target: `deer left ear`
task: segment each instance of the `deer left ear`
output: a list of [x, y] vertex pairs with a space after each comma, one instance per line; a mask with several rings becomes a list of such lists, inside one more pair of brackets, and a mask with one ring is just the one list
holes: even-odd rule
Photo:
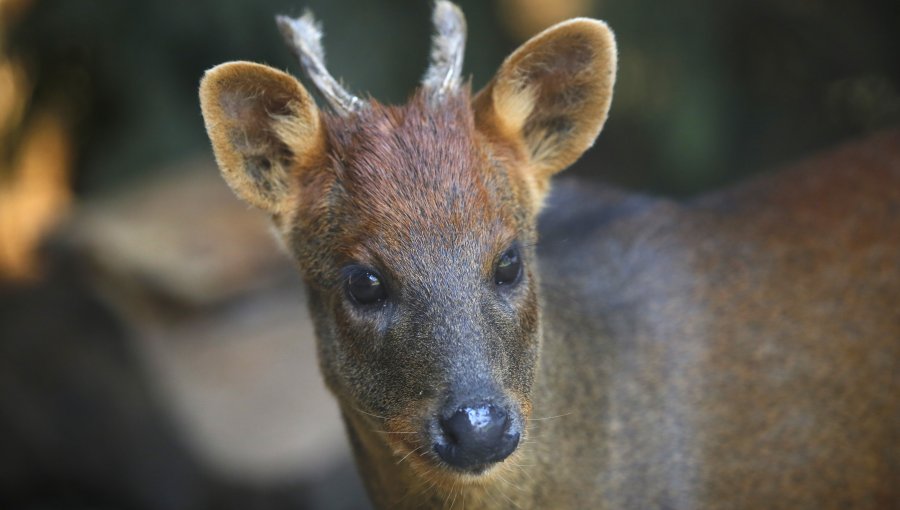
[[617, 51], [614, 36], [605, 23], [593, 19], [579, 18], [557, 24], [529, 40], [506, 59], [493, 79], [476, 97], [473, 104], [478, 128], [493, 138], [498, 138], [522, 148], [528, 159], [525, 177], [534, 184], [538, 203], [546, 192], [549, 177], [573, 163], [592, 145], [607, 117], [615, 79]]
[[237, 195], [250, 204], [276, 215], [291, 207], [290, 200], [298, 181], [297, 174], [313, 166], [321, 160], [325, 153], [325, 140], [318, 109], [302, 85], [290, 75], [263, 65], [246, 62], [230, 62], [208, 70], [200, 84], [200, 99], [203, 116], [219, 167], [225, 180]]

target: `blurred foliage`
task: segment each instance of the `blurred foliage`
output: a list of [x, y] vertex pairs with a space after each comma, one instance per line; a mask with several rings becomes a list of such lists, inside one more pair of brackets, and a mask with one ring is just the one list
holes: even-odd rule
[[[697, 2], [607, 2], [608, 18], [620, 37], [620, 76], [609, 129], [599, 144], [613, 152], [617, 166], [639, 174], [635, 182], [657, 181], [659, 186], [687, 192], [731, 180], [740, 175], [789, 160], [845, 138], [900, 122], [900, 69], [896, 61], [900, 46], [900, 3], [891, 0], [858, 2], [766, 0], [762, 1], [718, 2], [706, 0]], [[631, 145], [626, 154], [615, 149], [618, 144]], [[642, 150], [632, 141], [651, 144]]]
[[[900, 1], [844, 2], [833, 0], [652, 1], [648, 0], [593, 0], [583, 14], [606, 19], [616, 32], [620, 51], [620, 71], [611, 118], [594, 149], [577, 168], [579, 172], [631, 186], [680, 194], [692, 193], [850, 137], [900, 121]], [[12, 33], [12, 51], [23, 59], [35, 80], [34, 102], [64, 99], [70, 104], [78, 149], [75, 192], [89, 193], [125, 183], [192, 154], [209, 151], [196, 98], [197, 82], [205, 69], [228, 60], [247, 59], [298, 72], [274, 25], [274, 13], [297, 14], [310, 7], [325, 24], [329, 68], [352, 89], [391, 102], [401, 101], [413, 89], [426, 64], [430, 2], [423, 0], [312, 0], [302, 3], [291, 0], [242, 1], [228, 0], [159, 1], [37, 0]], [[520, 43], [508, 22], [520, 2], [459, 1], [467, 15], [470, 33], [465, 66], [475, 88], [484, 85], [503, 58]]]

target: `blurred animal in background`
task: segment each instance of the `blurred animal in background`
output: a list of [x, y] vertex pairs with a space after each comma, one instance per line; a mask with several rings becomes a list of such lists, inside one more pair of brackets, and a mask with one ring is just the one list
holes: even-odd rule
[[613, 34], [604, 22], [581, 18], [559, 23], [529, 40], [507, 58], [488, 85], [472, 96], [461, 75], [465, 22], [457, 7], [441, 0], [435, 6], [431, 62], [420, 87], [404, 106], [388, 106], [353, 95], [327, 72], [318, 26], [311, 16], [278, 19], [280, 27], [327, 108], [320, 109], [304, 86], [289, 74], [250, 62], [231, 62], [208, 70], [199, 88], [203, 116], [223, 178], [240, 198], [268, 213], [306, 283], [323, 375], [339, 404], [370, 497], [380, 508], [659, 508], [888, 508], [900, 501], [900, 217], [900, 131], [887, 131], [729, 189], [678, 202], [568, 181], [550, 191], [550, 177], [573, 163], [592, 143], [608, 117], [618, 60]]

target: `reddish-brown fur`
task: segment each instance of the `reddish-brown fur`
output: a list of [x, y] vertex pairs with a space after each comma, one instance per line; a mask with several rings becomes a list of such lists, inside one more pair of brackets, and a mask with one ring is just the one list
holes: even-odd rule
[[[372, 102], [354, 113], [322, 113], [293, 77], [249, 62], [225, 64], [208, 72], [200, 88], [204, 117], [224, 177], [240, 197], [270, 213], [307, 283], [323, 375], [340, 404], [361, 472], [374, 502], [381, 507], [612, 508], [886, 508], [900, 499], [900, 178], [900, 131], [883, 133], [779, 173], [683, 204], [606, 189], [564, 184], [550, 199], [538, 251], [536, 219], [548, 191], [550, 176], [573, 162], [592, 142], [606, 118], [615, 72], [615, 44], [605, 24], [575, 19], [541, 33], [506, 60], [493, 81], [472, 99], [464, 86], [436, 100], [426, 87], [401, 107]], [[435, 453], [430, 434], [441, 408], [471, 394], [506, 406], [525, 425], [521, 443], [512, 455], [479, 475], [454, 469]], [[348, 269], [360, 265], [379, 271], [390, 296], [376, 307], [357, 306], [347, 293]], [[516, 286], [498, 288], [492, 278], [499, 255], [511, 245], [519, 245], [525, 271]]]

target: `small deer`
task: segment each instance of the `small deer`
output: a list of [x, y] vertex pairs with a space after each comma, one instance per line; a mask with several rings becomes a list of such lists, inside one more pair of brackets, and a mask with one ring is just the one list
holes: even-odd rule
[[433, 15], [435, 33], [428, 71], [407, 104], [392, 107], [351, 95], [325, 69], [320, 30], [311, 16], [277, 21], [328, 108], [321, 110], [295, 77], [259, 64], [233, 61], [208, 70], [199, 88], [203, 115], [222, 176], [241, 199], [268, 213], [305, 280], [324, 380], [338, 401], [359, 468], [373, 503], [380, 508], [897, 508], [900, 504], [900, 131], [887, 132], [736, 187], [683, 202], [636, 195], [604, 186], [561, 182], [550, 195], [550, 177], [573, 163], [594, 141], [607, 117], [616, 73], [617, 52], [613, 34], [604, 22], [581, 18], [560, 23], [535, 36], [507, 58], [487, 86], [473, 96], [461, 77], [465, 22], [456, 6], [439, 0]]

